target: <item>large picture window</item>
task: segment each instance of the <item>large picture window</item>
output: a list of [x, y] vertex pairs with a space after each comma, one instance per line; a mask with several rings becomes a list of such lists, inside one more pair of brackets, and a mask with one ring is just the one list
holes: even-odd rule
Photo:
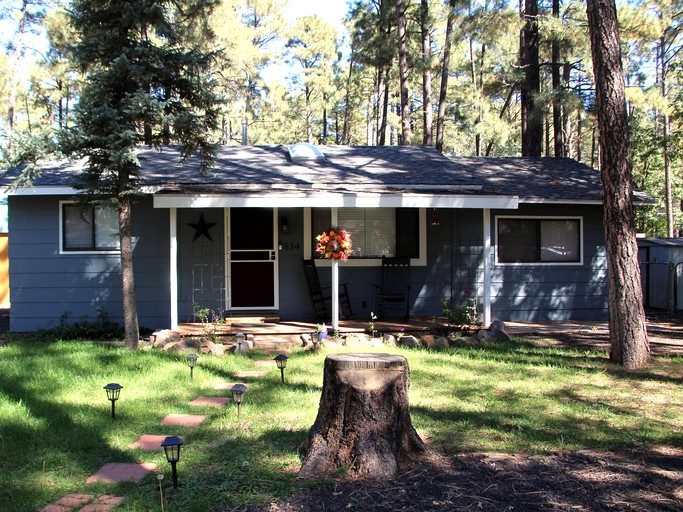
[[[420, 258], [419, 239], [419, 210], [415, 208], [339, 208], [337, 211], [338, 225], [348, 230], [352, 234], [353, 246], [353, 253], [350, 259], [366, 259], [381, 258], [382, 256]], [[312, 241], [314, 246], [316, 236], [331, 227], [331, 212], [329, 208], [313, 208], [312, 213]]]
[[582, 227], [580, 218], [540, 218], [498, 217], [496, 226], [497, 232], [497, 263], [582, 263]]
[[115, 251], [119, 250], [118, 221], [117, 213], [114, 209], [106, 207], [84, 207], [74, 204], [62, 203], [62, 250], [66, 252]]

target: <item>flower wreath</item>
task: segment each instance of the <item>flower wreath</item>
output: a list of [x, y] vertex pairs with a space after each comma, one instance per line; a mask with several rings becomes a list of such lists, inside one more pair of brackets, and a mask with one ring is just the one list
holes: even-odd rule
[[337, 229], [333, 228], [328, 231], [324, 232], [316, 237], [317, 242], [315, 250], [323, 257], [327, 259], [336, 259], [347, 260], [349, 255], [353, 252], [352, 247], [351, 233], [343, 229]]

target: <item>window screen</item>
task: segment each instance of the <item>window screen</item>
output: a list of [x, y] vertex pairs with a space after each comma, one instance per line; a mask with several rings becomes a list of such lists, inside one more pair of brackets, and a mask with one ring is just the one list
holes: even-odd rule
[[581, 262], [581, 248], [580, 219], [527, 219], [499, 218], [497, 222], [497, 234], [498, 262], [507, 263]]

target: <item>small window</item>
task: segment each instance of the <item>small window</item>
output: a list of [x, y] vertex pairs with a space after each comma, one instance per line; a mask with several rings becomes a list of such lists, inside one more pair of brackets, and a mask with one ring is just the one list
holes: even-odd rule
[[119, 251], [118, 219], [117, 213], [114, 209], [106, 207], [83, 207], [73, 204], [62, 204], [62, 251]]
[[497, 257], [498, 263], [581, 263], [582, 259], [581, 234], [581, 218], [557, 218], [547, 219], [525, 218], [497, 218]]

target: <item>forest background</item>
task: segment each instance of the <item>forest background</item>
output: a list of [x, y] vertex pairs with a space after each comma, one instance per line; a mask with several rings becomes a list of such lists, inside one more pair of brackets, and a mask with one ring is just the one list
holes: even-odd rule
[[[220, 50], [213, 74], [222, 98], [220, 124], [213, 136], [217, 144], [241, 144], [243, 122], [247, 120], [249, 144], [287, 144], [303, 141], [319, 144], [381, 145], [410, 143], [432, 145], [449, 156], [531, 156], [570, 157], [598, 169], [599, 151], [594, 82], [585, 2], [524, 0], [519, 4], [495, 0], [348, 0], [345, 17], [337, 25], [316, 15], [298, 15], [301, 3], [284, 0], [222, 0], [209, 20], [216, 37], [204, 43], [210, 50]], [[636, 231], [652, 236], [683, 236], [683, 130], [683, 0], [650, 0], [618, 3], [618, 10], [631, 135], [634, 186], [658, 200], [658, 204], [637, 210]], [[67, 0], [8, 0], [0, 9], [3, 51], [0, 55], [0, 147], [4, 163], [50, 151], [59, 131], [70, 127], [84, 77], [69, 55], [75, 36], [67, 20]]]

